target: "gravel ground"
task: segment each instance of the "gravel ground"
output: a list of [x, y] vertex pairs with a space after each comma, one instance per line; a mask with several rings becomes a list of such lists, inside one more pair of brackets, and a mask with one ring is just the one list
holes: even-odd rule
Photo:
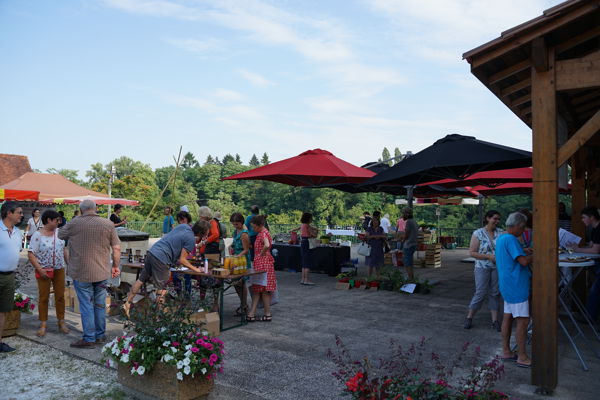
[[72, 399], [83, 400], [106, 399], [123, 399], [127, 397], [122, 391], [120, 386], [117, 382], [116, 371], [85, 360], [72, 357], [48, 346], [38, 344], [19, 337], [5, 338], [6, 343], [16, 348], [15, 352], [0, 355], [0, 380], [3, 384], [0, 390], [0, 399], [13, 400]]

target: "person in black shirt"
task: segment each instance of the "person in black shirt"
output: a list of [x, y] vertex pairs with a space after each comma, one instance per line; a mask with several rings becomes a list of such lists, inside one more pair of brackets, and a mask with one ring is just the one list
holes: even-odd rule
[[110, 220], [114, 223], [115, 227], [119, 227], [124, 225], [128, 222], [126, 221], [127, 217], [124, 217], [122, 220], [119, 216], [119, 215], [122, 211], [122, 205], [120, 204], [115, 204], [114, 208], [114, 212], [110, 215]]
[[[583, 223], [585, 224], [587, 228], [591, 228], [590, 240], [587, 247], [578, 247], [574, 249], [575, 252], [591, 254], [600, 254], [600, 214], [597, 208], [593, 206], [590, 206], [583, 209], [581, 213]], [[590, 289], [586, 305], [586, 309], [593, 321], [597, 320], [600, 314], [600, 259], [596, 258], [595, 260], [595, 264], [592, 268], [595, 275], [595, 279]]]
[[58, 213], [60, 216], [59, 225], [58, 223], [58, 228], [60, 228], [66, 225], [67, 221], [64, 215], [64, 212], [62, 211], [58, 211]]

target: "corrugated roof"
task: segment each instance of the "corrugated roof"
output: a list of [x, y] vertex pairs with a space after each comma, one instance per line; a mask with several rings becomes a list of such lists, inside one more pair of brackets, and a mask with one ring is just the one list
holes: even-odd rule
[[4, 184], [13, 180], [28, 172], [32, 172], [32, 170], [27, 156], [22, 155], [6, 154], [0, 154], [0, 185]]

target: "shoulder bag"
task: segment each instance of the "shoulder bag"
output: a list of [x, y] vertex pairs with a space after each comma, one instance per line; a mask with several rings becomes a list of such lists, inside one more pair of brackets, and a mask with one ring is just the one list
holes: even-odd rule
[[[52, 255], [53, 263], [53, 267], [50, 267], [42, 268], [46, 274], [46, 275], [49, 279], [53, 279], [54, 275], [55, 258], [56, 252], [56, 232], [54, 232], [53, 241], [53, 251]], [[35, 277], [36, 279], [40, 279], [42, 278], [37, 269], [36, 269], [35, 273]]]

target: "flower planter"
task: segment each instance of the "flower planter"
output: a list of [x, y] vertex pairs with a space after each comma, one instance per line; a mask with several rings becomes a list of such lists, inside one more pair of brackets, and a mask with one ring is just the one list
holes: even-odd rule
[[162, 363], [157, 363], [150, 371], [141, 376], [137, 375], [131, 375], [130, 367], [123, 364], [118, 364], [118, 380], [120, 384], [140, 397], [140, 392], [145, 398], [182, 400], [205, 399], [214, 387], [214, 379], [208, 379], [204, 376], [197, 376], [193, 378], [185, 375], [183, 380], [178, 380], [176, 376], [178, 371], [176, 367]]
[[20, 325], [21, 312], [17, 310], [13, 310], [6, 314], [5, 324], [3, 332], [2, 337], [7, 337], [15, 335]]
[[376, 290], [379, 288], [380, 284], [379, 282], [373, 281], [372, 282], [368, 282], [367, 285], [367, 286]]

